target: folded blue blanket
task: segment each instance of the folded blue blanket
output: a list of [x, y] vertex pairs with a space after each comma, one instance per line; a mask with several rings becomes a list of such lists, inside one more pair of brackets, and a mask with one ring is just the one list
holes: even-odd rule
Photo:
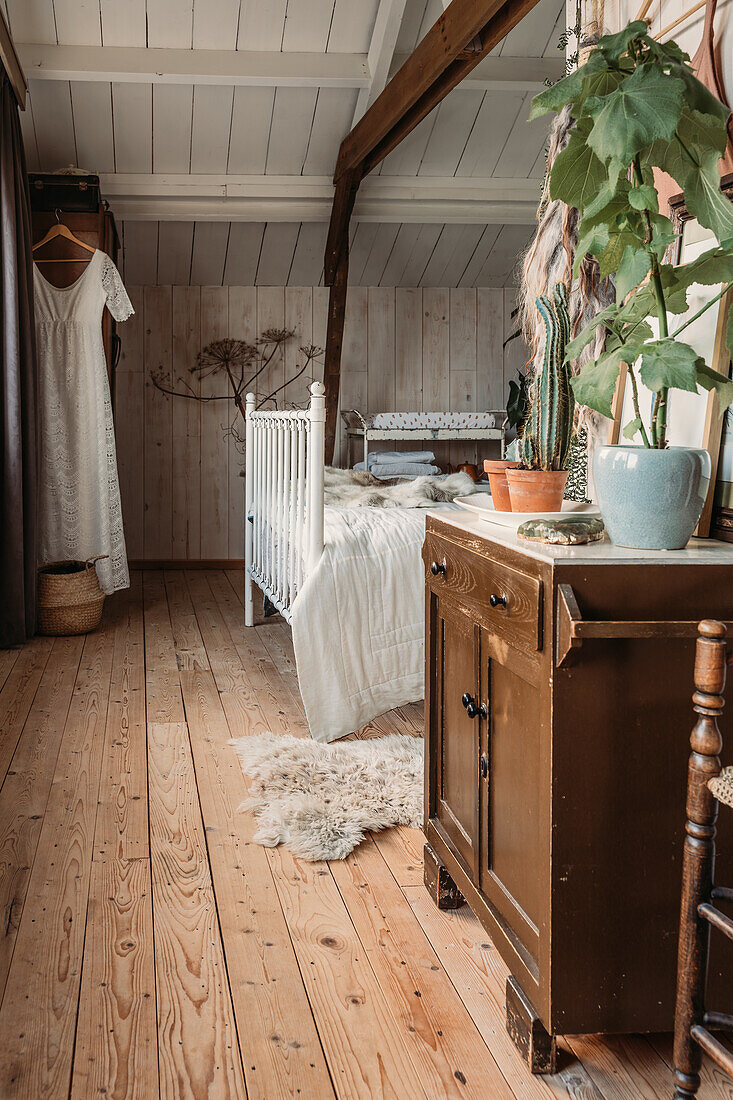
[[434, 454], [432, 451], [424, 450], [423, 451], [383, 452], [373, 452], [368, 455], [369, 467], [390, 463], [434, 463]]
[[439, 466], [420, 462], [392, 462], [384, 464], [378, 464], [370, 467], [369, 472], [377, 477], [385, 478], [405, 476], [414, 476], [435, 475], [441, 472]]

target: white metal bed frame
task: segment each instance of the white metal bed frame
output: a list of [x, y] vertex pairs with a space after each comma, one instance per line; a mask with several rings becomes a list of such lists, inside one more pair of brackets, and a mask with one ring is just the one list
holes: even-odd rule
[[[245, 625], [254, 626], [254, 584], [258, 586], [286, 620], [290, 621], [292, 604], [305, 579], [319, 561], [324, 545], [325, 391], [321, 381], [311, 383], [309, 407], [304, 410], [268, 411], [256, 410], [256, 396], [250, 392], [246, 397], [245, 514]], [[457, 439], [480, 438], [501, 439], [503, 452], [503, 427], [498, 429], [433, 429], [421, 438]], [[371, 434], [372, 438], [401, 437], [409, 433], [392, 430]], [[417, 433], [410, 429], [409, 434], [414, 439]], [[365, 452], [368, 445], [365, 434]]]
[[249, 393], [246, 398], [245, 507], [245, 625], [254, 626], [254, 583], [260, 588], [286, 620], [290, 621], [292, 603], [305, 578], [321, 558], [324, 541], [325, 389], [321, 381], [310, 385], [310, 404], [307, 410], [257, 411], [255, 394]]

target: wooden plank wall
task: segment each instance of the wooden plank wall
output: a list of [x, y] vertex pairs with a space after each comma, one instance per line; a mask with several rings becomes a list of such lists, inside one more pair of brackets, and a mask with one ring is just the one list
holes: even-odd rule
[[[295, 373], [301, 345], [324, 346], [328, 290], [322, 287], [133, 286], [128, 289], [137, 314], [121, 327], [122, 353], [115, 379], [115, 412], [118, 458], [128, 555], [133, 562], [240, 560], [243, 556], [243, 496], [242, 459], [234, 439], [223, 431], [233, 418], [228, 402], [200, 403], [162, 395], [150, 381], [150, 371], [162, 369], [166, 377], [188, 376], [200, 346], [225, 335], [252, 341], [267, 327], [295, 329], [296, 338], [268, 368], [265, 394]], [[508, 381], [524, 361], [524, 347], [518, 340], [501, 347], [516, 325], [511, 318], [515, 295], [514, 289], [354, 287], [349, 290], [342, 369], [341, 407], [366, 411], [479, 410], [504, 406]], [[436, 453], [441, 464], [475, 459], [474, 448], [446, 444]], [[306, 403], [307, 378], [287, 387], [287, 405]], [[201, 391], [209, 395], [226, 392], [204, 379]], [[338, 462], [345, 462], [344, 439], [339, 441]]]

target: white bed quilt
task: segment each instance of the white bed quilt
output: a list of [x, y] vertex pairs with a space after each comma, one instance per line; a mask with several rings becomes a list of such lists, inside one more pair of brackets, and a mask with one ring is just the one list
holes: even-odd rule
[[354, 731], [389, 709], [424, 697], [424, 576], [421, 553], [425, 530], [425, 509], [344, 509], [328, 506], [325, 511], [324, 552], [318, 565], [308, 577], [293, 603], [291, 621], [299, 684], [312, 737], [320, 741], [331, 741]]

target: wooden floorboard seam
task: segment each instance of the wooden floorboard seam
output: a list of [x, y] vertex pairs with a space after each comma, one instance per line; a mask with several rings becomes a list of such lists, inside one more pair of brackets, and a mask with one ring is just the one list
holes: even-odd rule
[[151, 900], [151, 927], [153, 966], [153, 993], [156, 1010], [155, 1045], [155, 1062], [158, 1080], [158, 1098], [161, 1094], [160, 1069], [160, 1041], [157, 1014], [157, 1006], [159, 1002], [158, 980], [156, 960], [156, 937], [155, 933], [156, 915], [153, 901], [152, 844], [149, 808], [150, 804], [149, 733], [147, 665], [148, 649], [148, 633], [146, 626], [145, 576], [143, 571], [139, 571], [139, 597], [142, 609], [143, 629], [143, 656], [145, 673], [143, 678], [145, 725], [145, 765], [146, 793], [148, 809], [147, 820], [147, 834], [150, 896]]
[[[514, 1090], [518, 1100], [551, 1096], [574, 1100], [618, 1100], [617, 1096], [606, 1099], [593, 1083], [583, 1065], [571, 1056], [571, 1063], [566, 1065], [568, 1054], [559, 1043], [559, 1072], [552, 1077], [530, 1075], [507, 1033], [503, 997], [506, 968], [470, 910], [465, 906], [453, 911], [439, 911], [423, 887], [404, 887], [402, 891], [439, 958], [446, 974], [478, 1028], [492, 1038], [484, 1038], [490, 1047], [493, 1039], [495, 1052], [502, 1050], [509, 1071], [515, 1075]], [[493, 963], [502, 974], [502, 979], [483, 983], [483, 990], [471, 971], [476, 969], [471, 953], [462, 948], [458, 950], [461, 965], [457, 970], [441, 952], [440, 929], [450, 929], [448, 936], [451, 948], [455, 950], [463, 923], [468, 924], [478, 943], [489, 942], [488, 971], [493, 974]]]
[[[339, 900], [339, 913], [346, 926], [353, 943], [358, 944], [359, 957], [350, 952], [348, 940], [345, 944], [340, 928], [334, 932], [330, 923], [328, 935], [317, 942], [329, 948], [333, 942], [334, 951], [348, 953], [350, 960], [349, 988], [357, 990], [351, 994], [353, 1006], [368, 1006], [367, 1010], [378, 1018], [383, 1029], [382, 1042], [388, 1034], [393, 1048], [379, 1046], [380, 1035], [377, 1026], [372, 1033], [372, 1044], [369, 1051], [371, 1062], [376, 1052], [379, 1063], [390, 1062], [390, 1076], [393, 1072], [396, 1078], [391, 1083], [395, 1093], [377, 1092], [373, 1065], [362, 1064], [358, 1058], [354, 1061], [359, 1076], [372, 1073], [371, 1081], [367, 1078], [367, 1093], [352, 1092], [353, 1078], [350, 1086], [342, 1086], [336, 1074], [337, 1063], [331, 1046], [322, 1038], [323, 1046], [332, 1056], [327, 1058], [338, 1096], [343, 1100], [351, 1100], [352, 1096], [385, 1095], [400, 1097], [407, 1079], [414, 1081], [414, 1093], [405, 1093], [414, 1100], [418, 1097], [434, 1100], [420, 1080], [419, 1066], [415, 1063], [399, 1022], [391, 1010], [370, 960], [348, 910], [344, 904], [330, 868], [326, 863], [328, 879], [332, 885], [332, 891]], [[305, 875], [319, 876], [324, 874], [318, 864], [309, 862], [300, 867], [297, 860], [288, 853], [276, 850], [267, 850], [274, 869], [282, 861], [289, 863], [294, 861], [302, 880]], [[293, 940], [310, 1003], [315, 1004], [308, 988], [310, 984], [314, 994], [320, 979], [311, 976], [310, 967], [315, 967], [315, 958], [305, 958], [301, 967], [298, 950], [307, 951], [306, 935], [300, 947], [300, 940]], [[286, 903], [286, 875], [274, 875], [277, 890], [286, 913], [290, 911]], [[322, 1007], [314, 1007], [314, 1017], [319, 1034], [323, 1036], [328, 1018]], [[406, 1058], [411, 1068], [412, 1077], [404, 1078], [405, 1066], [401, 1058]], [[353, 1053], [353, 1040], [358, 1037], [352, 1029], [349, 1046]], [[374, 990], [378, 991], [378, 997], [375, 1004], [372, 994]], [[296, 924], [292, 912], [288, 924]], [[298, 892], [303, 895], [304, 891], [300, 885]], [[339, 981], [337, 973], [333, 980]], [[336, 1063], [330, 1066], [331, 1058]], [[399, 1071], [394, 1070], [399, 1063]]]
[[[329, 866], [337, 888], [351, 919], [369, 961], [372, 965], [376, 979], [387, 998], [388, 992], [371, 959], [371, 952], [365, 937], [360, 934], [351, 911], [348, 900], [339, 881], [340, 873], [335, 872], [329, 861]], [[480, 1053], [485, 1055], [493, 1065], [495, 1072], [505, 1081], [507, 1093], [514, 1095], [509, 1082], [497, 1062], [488, 1044], [476, 1028], [476, 1039], [480, 1045]], [[381, 852], [370, 836], [351, 854], [358, 859], [358, 852], [364, 843], [370, 845], [394, 883], [395, 888], [403, 898], [407, 911], [414, 916], [407, 900], [402, 893], [401, 889], [386, 865]], [[420, 994], [421, 1005], [425, 999], [424, 994], [425, 981], [419, 974], [413, 977], [413, 984], [417, 986], [416, 993]], [[419, 926], [419, 922], [415, 921], [418, 927], [418, 935], [423, 936], [431, 951], [433, 950], [427, 937]], [[468, 1019], [469, 1026], [475, 1027], [468, 1011], [464, 1012]], [[462, 1067], [458, 1067], [454, 1072], [454, 1076], [462, 1071]], [[348, 865], [348, 859], [341, 862], [345, 869]], [[445, 1038], [445, 1029], [439, 1032], [441, 1038]], [[463, 1003], [456, 992], [456, 998], [464, 1008]], [[447, 977], [441, 967], [442, 974]], [[452, 983], [448, 982], [453, 990]], [[409, 957], [408, 952], [403, 953]]]
[[[2, 1008], [4, 1015], [11, 991], [15, 997], [18, 1010], [12, 1024], [15, 1033], [19, 1023], [23, 1028], [3, 1050], [0, 1089], [8, 1097], [18, 1095], [18, 1089], [31, 1080], [31, 1094], [56, 1096], [61, 1086], [67, 1095], [71, 1085], [74, 1048], [78, 1023], [82, 971], [86, 938], [94, 831], [101, 779], [101, 749], [96, 778], [91, 766], [94, 761], [96, 737], [92, 734], [88, 759], [73, 778], [75, 796], [77, 780], [83, 784], [72, 812], [75, 832], [63, 832], [65, 846], [53, 860], [54, 874], [63, 874], [61, 881], [74, 893], [79, 887], [79, 880], [86, 878], [85, 892], [78, 899], [78, 912], [83, 908], [84, 924], [77, 940], [73, 911], [63, 912], [61, 920], [66, 932], [68, 965], [59, 975], [38, 969], [33, 977], [45, 988], [47, 982], [59, 981], [60, 989], [57, 994], [65, 1008], [54, 1021], [54, 1037], [46, 1030], [47, 1021], [39, 1020], [38, 1044], [42, 1050], [29, 1050], [24, 1013], [30, 1010], [31, 995], [27, 983], [23, 982], [24, 993], [10, 985], [14, 970], [9, 973]], [[95, 734], [106, 727], [111, 687], [115, 621], [112, 611], [103, 616], [103, 629], [85, 638], [81, 661], [86, 657], [101, 670], [97, 710], [94, 722]], [[76, 861], [79, 842], [76, 837], [78, 804], [86, 802], [88, 815], [82, 835], [88, 848], [88, 859], [70, 888], [66, 860]], [[34, 923], [26, 903], [18, 929], [14, 961], [21, 938], [35, 941], [38, 932], [27, 932], [28, 921]], [[45, 905], [39, 910], [45, 920], [52, 921], [57, 912], [51, 905]], [[62, 738], [62, 749], [67, 735], [72, 741], [77, 732], [69, 727], [71, 706]], [[33, 871], [27, 892], [36, 877], [36, 865], [40, 871], [38, 848]], [[73, 1026], [65, 1033], [64, 1022], [73, 1011]], [[60, 751], [51, 790], [53, 794], [61, 758]], [[89, 687], [89, 699], [95, 699], [94, 687]], [[71, 704], [79, 698], [75, 685]], [[38, 845], [44, 840], [45, 818]], [[48, 951], [48, 944], [42, 944], [41, 951]]]
[[[216, 922], [221, 946], [228, 993], [231, 1004], [241, 1068], [246, 1089], [246, 1061], [240, 1034], [240, 1026], [234, 1006], [234, 998], [225, 938], [223, 930], [219, 902], [214, 884], [214, 873], [212, 865], [208, 831], [200, 794], [198, 774], [194, 764], [194, 773], [199, 811], [203, 827], [203, 837], [207, 859], [208, 874], [212, 884], [212, 893], [216, 917]], [[191, 739], [190, 728], [186, 706], [186, 697], [182, 686], [182, 694], [188, 742], [192, 760], [196, 761]]]
[[158, 1026], [161, 1054], [160, 1062], [161, 1090], [166, 1100], [183, 1095], [243, 1099], [246, 1094], [244, 1066], [220, 931], [219, 918], [195, 778], [187, 723], [150, 723], [153, 750], [150, 755], [154, 813], [151, 811], [153, 880], [153, 902], [161, 916], [156, 963], [159, 977]]
[[[338, 1095], [331, 1067], [323, 1045], [323, 1041], [317, 1026], [317, 1022], [311, 999], [308, 992], [307, 984], [304, 979], [303, 966], [297, 952], [292, 933], [275, 880], [271, 863], [268, 857], [267, 864], [269, 868], [272, 884], [282, 912], [284, 926], [288, 936], [293, 954], [303, 986], [304, 994], [309, 1006], [320, 1045], [325, 1066], [334, 1092], [334, 1097]], [[188, 585], [188, 577], [186, 574], [186, 583], [194, 612], [196, 617], [201, 640], [207, 655], [210, 673], [218, 692], [221, 696], [221, 690], [218, 684], [215, 669], [215, 655], [209, 652], [201, 622], [198, 618], [195, 601]], [[228, 628], [215, 594], [211, 589], [207, 573], [203, 573], [203, 578], [209, 588], [212, 600], [217, 609], [224, 630], [229, 639], [231, 646], [236, 650]], [[221, 925], [221, 918], [218, 914], [220, 933], [224, 950], [224, 955], [229, 977], [229, 964], [227, 956], [226, 944]], [[206, 828], [205, 833], [210, 869], [211, 867], [211, 854], [209, 848], [209, 840]], [[230, 726], [225, 711], [222, 711], [231, 737], [236, 737]], [[184, 705], [184, 711], [186, 711], [186, 694], [182, 686], [182, 693]], [[245, 1051], [241, 1049], [241, 1041], [240, 1048], [243, 1060], [245, 1063]], [[199, 794], [199, 801], [203, 819], [203, 808]], [[256, 692], [252, 689], [253, 693], [256, 699]], [[247, 672], [242, 664], [243, 671]], [[231, 978], [230, 983], [231, 990]]]
[[[161, 1059], [159, 1029], [157, 1015], [157, 1007], [159, 1003], [158, 974], [156, 955], [156, 914], [153, 895], [152, 844], [150, 814], [148, 808], [147, 821], [147, 834], [149, 865], [149, 881], [151, 904], [151, 927], [153, 966], [153, 992], [156, 1011], [155, 1044], [155, 1059], [158, 1081], [158, 1097], [161, 1093], [160, 1063]], [[150, 804], [149, 733], [147, 665], [148, 649], [148, 633], [146, 627], [146, 610], [144, 573], [140, 572], [140, 597], [143, 615], [143, 649], [145, 673], [144, 680], [145, 708], [145, 758], [146, 790], [149, 809]]]
[[[181, 662], [176, 660], [178, 681], [184, 722], [168, 723], [173, 729], [185, 725], [185, 741], [188, 747], [199, 822], [201, 827], [200, 844], [205, 854], [206, 865], [203, 873], [210, 886], [211, 903], [218, 938], [213, 950], [213, 965], [216, 966], [216, 957], [220, 948], [223, 967], [223, 1005], [225, 1026], [230, 1012], [233, 1031], [236, 1065], [232, 1065], [227, 1075], [227, 1095], [236, 1095], [239, 1091], [239, 1080], [246, 1094], [244, 1059], [240, 1040], [239, 1027], [234, 1010], [232, 992], [222, 933], [218, 902], [215, 891], [206, 830], [202, 809], [198, 777], [194, 762], [194, 754], [188, 725], [181, 681]], [[159, 982], [158, 956], [160, 939], [153, 924], [153, 937], [156, 983], [156, 1006], [161, 1004], [162, 991]], [[153, 920], [156, 915], [155, 894], [156, 890], [154, 861], [153, 824], [149, 814], [152, 889], [153, 903]], [[162, 574], [162, 589], [168, 621], [175, 648], [175, 632], [167, 585]], [[146, 721], [148, 780], [148, 790], [150, 790], [150, 766], [151, 762], [150, 733], [152, 726], [158, 727], [166, 723]], [[161, 1052], [161, 1021], [159, 1017], [157, 1026], [159, 1078], [161, 1091], [163, 1082], [163, 1058]], [[207, 1000], [214, 1011], [213, 990], [209, 989]], [[194, 836], [197, 830], [197, 820], [190, 823]]]
[[[41, 826], [48, 808], [55, 773], [63, 741], [63, 733], [72, 703], [77, 674], [81, 663], [83, 648], [83, 643], [78, 646], [79, 651], [67, 704], [60, 721], [61, 730], [52, 762], [48, 770], [48, 781], [42, 811], [39, 815], [40, 823], [37, 829], [31, 857], [27, 863], [25, 871], [25, 882], [22, 889], [22, 898], [17, 896], [18, 892], [16, 887], [8, 909], [4, 930], [4, 943], [7, 943], [11, 922], [15, 923], [16, 931], [7, 961], [0, 979], [0, 1008], [4, 996], [8, 974], [12, 966], [17, 931], [25, 904], [28, 888], [31, 878], [41, 832]], [[14, 764], [17, 755], [23, 751], [23, 741], [35, 710], [32, 704], [0, 791], [1, 799], [7, 782], [13, 778]], [[34, 699], [34, 704], [42, 689], [46, 668], [39, 684]], [[16, 901], [20, 901], [20, 914], [16, 918], [15, 909]]]
[[[37, 648], [41, 653], [40, 669], [36, 659], [32, 659], [31, 666], [21, 681], [19, 706], [22, 717], [19, 721], [12, 713], [12, 706], [6, 709], [4, 696], [6, 692], [10, 694], [13, 678], [18, 672], [25, 653], [20, 654], [12, 666], [0, 694], [0, 729], [2, 733], [0, 740], [0, 791], [7, 775], [12, 758], [16, 751], [24, 728], [34, 703], [56, 640], [43, 637], [36, 637], [29, 643], [34, 654]], [[14, 732], [15, 736], [14, 744], [6, 743], [6, 737], [11, 738]], [[29, 684], [32, 690], [28, 692]]]
[[[70, 1096], [73, 1085], [75, 1060], [80, 1014], [79, 1005], [84, 974], [84, 968], [92, 879], [91, 867], [87, 887], [84, 927], [80, 948], [77, 1002], [71, 1047], [71, 1055], [68, 1078], [68, 1095]], [[110, 702], [114, 669], [114, 656], [115, 648], [113, 640], [112, 654], [103, 727], [105, 733], [109, 714]], [[100, 794], [102, 771], [102, 761], [100, 757], [100, 764], [95, 805], [94, 819], [91, 830], [92, 856]], [[117, 623], [113, 621], [113, 639], [116, 635]]]
[[1, 692], [22, 650], [22, 646], [18, 646], [11, 649], [7, 649], [0, 651], [0, 690]]

